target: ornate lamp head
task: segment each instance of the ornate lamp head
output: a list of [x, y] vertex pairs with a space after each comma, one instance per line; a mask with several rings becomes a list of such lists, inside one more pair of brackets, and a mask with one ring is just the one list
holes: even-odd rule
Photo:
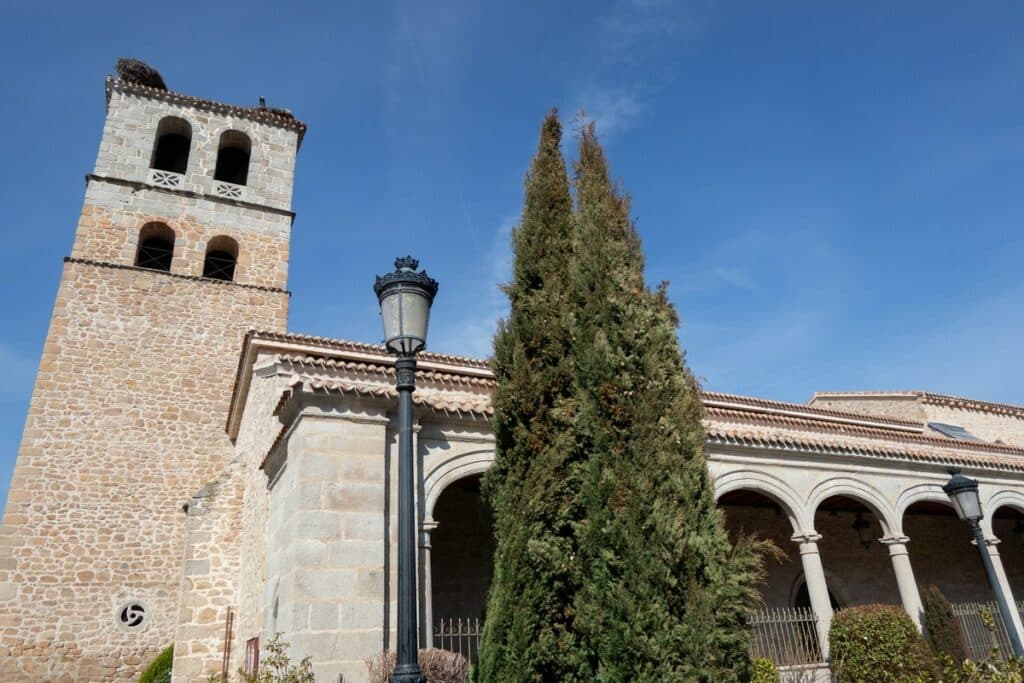
[[961, 474], [958, 469], [954, 469], [949, 471], [953, 475], [947, 484], [942, 487], [944, 491], [950, 499], [959, 517], [969, 522], [973, 525], [978, 523], [983, 517], [980, 500], [978, 482]]
[[404, 356], [411, 356], [425, 348], [431, 306], [438, 289], [437, 281], [429, 277], [425, 270], [417, 272], [419, 261], [411, 256], [395, 258], [395, 271], [376, 278], [374, 290], [379, 300], [384, 330], [384, 343], [390, 352]]

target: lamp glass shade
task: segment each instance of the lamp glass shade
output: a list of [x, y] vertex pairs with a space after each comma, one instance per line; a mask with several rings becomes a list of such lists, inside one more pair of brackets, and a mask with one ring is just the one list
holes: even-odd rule
[[425, 346], [432, 298], [422, 288], [407, 284], [398, 284], [390, 287], [381, 295], [380, 302], [386, 347], [393, 353], [410, 354], [418, 352]]
[[438, 289], [437, 281], [429, 277], [425, 271], [416, 272], [419, 262], [410, 256], [395, 259], [395, 271], [376, 278], [374, 289], [379, 301], [384, 331], [384, 344], [390, 352], [401, 355], [412, 355], [425, 348], [430, 309]]
[[975, 524], [983, 518], [978, 487], [978, 482], [956, 473], [943, 488], [950, 499], [959, 517]]

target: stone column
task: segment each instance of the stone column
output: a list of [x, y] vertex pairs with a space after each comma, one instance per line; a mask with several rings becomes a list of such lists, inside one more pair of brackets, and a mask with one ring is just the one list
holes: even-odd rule
[[909, 557], [909, 553], [906, 545], [910, 539], [902, 536], [894, 536], [886, 538], [879, 539], [880, 543], [888, 547], [903, 607], [917, 625], [919, 631], [923, 629], [923, 607]]
[[1005, 572], [997, 546], [1000, 540], [993, 536], [986, 536], [986, 548], [984, 549], [990, 556], [997, 578], [999, 584], [1011, 606], [1010, 615], [1013, 624], [1021, 641], [1024, 642], [1024, 624], [1021, 619], [1020, 613], [1017, 607], [1016, 599], [1012, 592], [1008, 579]]
[[825, 576], [818, 548], [818, 542], [822, 536], [813, 531], [795, 534], [791, 539], [798, 544], [804, 574], [812, 609], [817, 618], [817, 629], [822, 656], [826, 661], [829, 657], [829, 645], [828, 636], [833, 613]]
[[427, 518], [422, 523], [420, 529], [420, 556], [421, 566], [420, 603], [422, 607], [420, 614], [421, 618], [420, 627], [422, 648], [433, 648], [432, 584], [431, 563], [431, 532], [439, 525], [433, 518]]

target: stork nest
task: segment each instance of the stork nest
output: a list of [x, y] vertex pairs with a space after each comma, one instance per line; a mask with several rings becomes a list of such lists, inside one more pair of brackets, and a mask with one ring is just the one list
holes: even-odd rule
[[166, 84], [158, 71], [142, 61], [131, 58], [120, 58], [116, 61], [115, 68], [119, 79], [160, 90], [168, 90]]

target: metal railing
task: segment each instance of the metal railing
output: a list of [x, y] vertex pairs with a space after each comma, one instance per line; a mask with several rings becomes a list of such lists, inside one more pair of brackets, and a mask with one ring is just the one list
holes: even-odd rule
[[[997, 604], [993, 602], [952, 603], [953, 613], [959, 620], [965, 639], [969, 657], [975, 661], [987, 661], [994, 655], [1002, 659], [1011, 651], [1008, 637]], [[1018, 611], [1024, 619], [1024, 601], [1018, 601], [1017, 606]]]
[[478, 618], [451, 618], [440, 620], [435, 626], [433, 636], [433, 647], [455, 652], [464, 656], [473, 666], [477, 665], [480, 641], [482, 636], [483, 622]]
[[823, 661], [817, 631], [817, 619], [811, 608], [798, 607], [794, 608], [771, 608], [756, 610], [751, 620], [751, 647], [753, 656], [770, 659], [778, 666], [791, 666], [817, 664]]
[[[772, 660], [778, 666], [796, 666], [823, 663], [817, 632], [817, 619], [811, 608], [773, 608], [756, 610], [750, 622], [752, 655]], [[466, 657], [475, 666], [477, 662], [483, 624], [480, 618], [451, 618], [439, 620], [433, 629], [433, 647], [456, 652]]]

